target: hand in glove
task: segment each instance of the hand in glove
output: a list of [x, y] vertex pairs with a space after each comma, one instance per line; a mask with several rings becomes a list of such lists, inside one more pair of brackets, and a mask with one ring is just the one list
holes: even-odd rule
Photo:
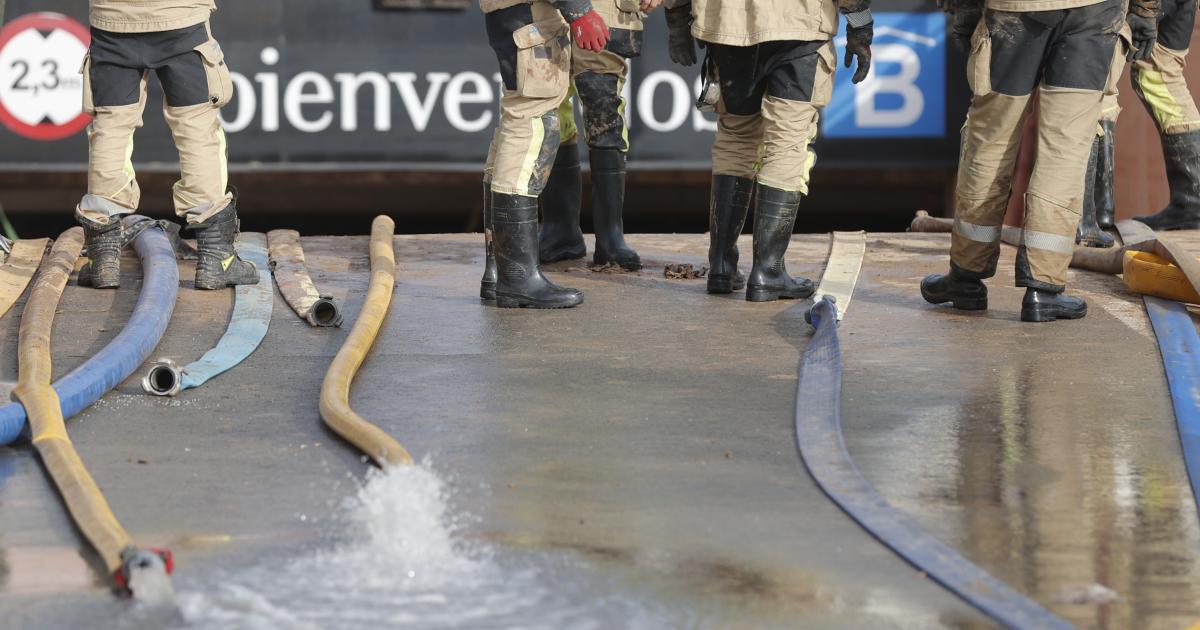
[[973, 35], [983, 14], [983, 5], [975, 5], [971, 6], [963, 5], [957, 8], [953, 15], [953, 21], [951, 29], [951, 33], [955, 46], [961, 52], [970, 52], [970, 46]]
[[669, 57], [675, 63], [685, 66], [690, 66], [696, 63], [697, 57], [694, 39], [691, 33], [690, 5], [685, 5], [681, 7], [666, 9], [666, 19], [668, 27]]
[[873, 20], [859, 27], [847, 26], [847, 42], [844, 63], [846, 68], [850, 68], [852, 59], [857, 59], [857, 69], [851, 81], [856, 84], [864, 80], [869, 73], [872, 55], [871, 46], [873, 39]]
[[572, 39], [579, 48], [595, 52], [600, 52], [604, 50], [610, 38], [609, 29], [602, 18], [593, 9], [570, 23]]
[[1131, 11], [1127, 16], [1127, 20], [1132, 36], [1132, 45], [1127, 55], [1127, 59], [1133, 61], [1144, 60], [1148, 58], [1152, 52], [1157, 39], [1158, 30], [1156, 17], [1144, 17]]

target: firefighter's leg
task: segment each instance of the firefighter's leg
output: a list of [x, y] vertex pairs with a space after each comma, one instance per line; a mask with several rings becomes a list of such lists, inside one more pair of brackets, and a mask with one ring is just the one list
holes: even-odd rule
[[[226, 138], [217, 113], [233, 97], [233, 84], [219, 43], [206, 36], [201, 43], [174, 55], [168, 49], [157, 72], [165, 93], [165, 118], [172, 132], [180, 158], [181, 178], [173, 187], [176, 214], [186, 220], [187, 228], [196, 234], [198, 248], [195, 285], [197, 289], [214, 290], [236, 285], [257, 283], [260, 277], [254, 265], [241, 259], [236, 253], [235, 244], [239, 224], [235, 196], [229, 187]], [[185, 29], [192, 36], [207, 35], [207, 31]]]
[[490, 143], [484, 169], [482, 202], [483, 224], [485, 243], [485, 267], [480, 285], [480, 299], [492, 301], [496, 299], [495, 294], [497, 278], [497, 272], [494, 251], [491, 203], [491, 182], [495, 159], [495, 149], [498, 133], [498, 129]]
[[140, 192], [132, 162], [135, 131], [141, 127], [146, 97], [146, 71], [139, 67], [128, 45], [104, 32], [93, 32], [93, 48], [84, 66], [85, 96], [84, 111], [94, 116], [87, 130], [89, 146], [88, 191], [76, 208], [76, 219], [83, 226], [89, 261], [80, 273], [80, 283], [98, 288], [115, 288], [119, 286], [119, 257], [123, 241], [121, 216], [136, 211], [140, 200]]
[[580, 50], [575, 51], [572, 71], [574, 84], [581, 103], [584, 140], [588, 143], [591, 171], [592, 213], [596, 244], [593, 260], [595, 264], [615, 264], [626, 270], [641, 269], [640, 256], [624, 241], [623, 216], [626, 179], [626, 154], [629, 148], [626, 103], [622, 93], [625, 85], [627, 70], [626, 60], [640, 52], [642, 31], [611, 27], [612, 38], [605, 50], [598, 53]]
[[540, 198], [542, 210], [542, 221], [539, 231], [539, 258], [542, 263], [546, 263], [583, 258], [586, 254], [586, 248], [580, 224], [582, 180], [577, 128], [574, 115], [573, 88], [558, 108], [559, 133], [561, 140], [550, 175]]
[[1196, 13], [1195, 0], [1179, 3], [1171, 3], [1170, 10], [1160, 22], [1159, 38], [1149, 59], [1133, 63], [1133, 83], [1136, 92], [1156, 122], [1162, 144], [1170, 193], [1170, 204], [1156, 214], [1137, 218], [1156, 230], [1200, 229], [1200, 114], [1187, 86], [1183, 72]]
[[771, 54], [777, 61], [765, 69], [767, 85], [762, 104], [762, 144], [753, 232], [753, 265], [747, 280], [746, 297], [747, 301], [769, 301], [781, 298], [801, 299], [813, 294], [814, 286], [810, 279], [789, 276], [784, 261], [802, 197], [808, 193], [809, 176], [817, 158], [812, 145], [818, 131], [819, 109], [829, 102], [832, 92], [832, 81], [836, 63], [831, 42], [815, 47], [807, 41], [773, 45], [767, 48], [781, 48], [787, 52]]
[[973, 99], [962, 131], [961, 150], [955, 195], [955, 221], [951, 239], [950, 273], [930, 275], [921, 282], [922, 296], [932, 304], [949, 303], [959, 309], [978, 310], [987, 308], [987, 290], [982, 281], [995, 275], [1002, 224], [1011, 192], [1013, 172], [1020, 149], [1021, 133], [1040, 70], [1040, 53], [1048, 43], [1051, 29], [1020, 13], [987, 11], [973, 34], [967, 68]]
[[755, 48], [710, 44], [709, 49], [716, 66], [716, 72], [729, 80], [717, 104], [718, 124], [712, 151], [713, 165], [709, 215], [710, 241], [707, 287], [709, 292], [723, 294], [744, 288], [746, 280], [738, 268], [740, 254], [737, 243], [747, 218], [759, 162], [759, 153], [762, 142], [762, 105], [766, 87], [765, 82], [751, 82], [758, 75], [754, 62]]
[[543, 190], [561, 140], [557, 112], [568, 91], [571, 52], [567, 26], [551, 3], [539, 0], [529, 5], [520, 5], [487, 14], [486, 18], [492, 45], [498, 57], [505, 86], [501, 100], [501, 117], [495, 138], [491, 183], [491, 209], [497, 272], [496, 296], [499, 307], [565, 308], [577, 305], [584, 300], [579, 290], [558, 287], [543, 276], [538, 266], [537, 225], [538, 197]]
[[1086, 304], [1082, 299], [1063, 295], [1083, 202], [1084, 182], [1097, 121], [1101, 112], [1103, 93], [1110, 75], [1111, 63], [1087, 62], [1100, 59], [1111, 60], [1117, 45], [1117, 31], [1125, 18], [1123, 0], [1108, 0], [1099, 4], [1070, 10], [1047, 56], [1043, 82], [1039, 88], [1038, 152], [1025, 201], [1025, 220], [1022, 241], [1018, 249], [1016, 272], [1017, 285], [1027, 288], [1021, 316], [1024, 321], [1049, 321], [1062, 318], [1075, 319], [1086, 315]]
[[1101, 114], [1095, 147], [1097, 162], [1092, 196], [1095, 206], [1097, 224], [1101, 228], [1113, 228], [1115, 224], [1115, 140], [1116, 122], [1122, 110], [1118, 101], [1120, 79], [1127, 63], [1126, 54], [1129, 46], [1131, 46], [1128, 25], [1122, 27], [1120, 43], [1114, 53], [1113, 60], [1101, 108]]

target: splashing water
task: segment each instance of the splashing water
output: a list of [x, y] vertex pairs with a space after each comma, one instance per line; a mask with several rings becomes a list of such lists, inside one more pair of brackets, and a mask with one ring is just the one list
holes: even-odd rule
[[451, 512], [445, 482], [425, 464], [372, 472], [345, 511], [348, 539], [354, 542], [292, 558], [268, 560], [246, 570], [209, 577], [199, 584], [185, 582], [177, 600], [187, 628], [224, 629], [315, 629], [353, 627], [422, 628], [508, 627], [537, 628], [685, 627], [692, 624], [681, 613], [622, 590], [567, 556], [510, 551], [469, 543], [456, 536], [462, 526], [462, 517]]

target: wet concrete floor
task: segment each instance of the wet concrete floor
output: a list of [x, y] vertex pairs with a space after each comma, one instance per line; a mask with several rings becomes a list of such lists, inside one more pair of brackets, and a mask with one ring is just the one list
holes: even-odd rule
[[[352, 403], [452, 481], [455, 509], [470, 515], [463, 536], [498, 546], [572, 556], [641, 593], [694, 613], [695, 625], [706, 627], [989, 628], [991, 622], [887, 551], [832, 505], [811, 481], [794, 451], [792, 423], [797, 361], [810, 333], [800, 303], [747, 304], [740, 296], [708, 297], [702, 280], [666, 279], [665, 263], [705, 264], [706, 235], [630, 237], [647, 264], [640, 274], [595, 273], [581, 262], [553, 265], [555, 281], [585, 290], [587, 303], [570, 311], [534, 312], [481, 307], [476, 293], [482, 254], [478, 235], [397, 236], [398, 282], [388, 320], [354, 387]], [[1200, 620], [1200, 528], [1185, 472], [1160, 359], [1142, 304], [1115, 278], [1072, 271], [1071, 287], [1089, 299], [1092, 312], [1082, 321], [1035, 325], [1018, 322], [1021, 291], [1011, 287], [1013, 249], [1005, 247], [988, 312], [968, 314], [927, 306], [915, 288], [921, 276], [946, 268], [947, 235], [871, 234], [859, 288], [841, 330], [845, 367], [843, 410], [847, 446], [865, 475], [889, 501], [974, 562], [1081, 628], [1184, 628]], [[71, 437], [124, 525], [142, 544], [170, 546], [177, 554], [179, 579], [320, 543], [366, 466], [358, 454], [321, 426], [315, 401], [324, 371], [349, 329], [310, 329], [277, 296], [272, 326], [262, 347], [239, 369], [171, 400], [143, 395], [136, 375], [70, 423]], [[129, 606], [111, 597], [30, 449], [0, 447], [0, 627], [92, 627]], [[115, 293], [68, 287], [54, 331], [55, 375], [66, 373], [116, 335], [136, 299], [137, 260], [126, 259], [126, 287]], [[185, 262], [175, 317], [155, 355], [191, 361], [216, 342], [231, 307], [232, 293], [196, 293]], [[341, 299], [349, 322], [360, 310], [368, 276], [365, 237], [316, 237], [303, 240], [317, 286]], [[819, 278], [828, 248], [828, 236], [796, 236], [788, 257], [791, 272]], [[15, 381], [20, 302], [0, 324], [0, 377]]]

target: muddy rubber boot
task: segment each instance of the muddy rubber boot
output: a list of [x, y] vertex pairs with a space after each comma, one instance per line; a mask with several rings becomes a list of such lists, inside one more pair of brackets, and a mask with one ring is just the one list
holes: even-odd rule
[[538, 265], [537, 229], [537, 198], [492, 192], [493, 243], [497, 267], [496, 304], [502, 308], [530, 308], [549, 309], [570, 308], [582, 303], [584, 298], [580, 291], [555, 285], [543, 276]]
[[787, 272], [784, 258], [790, 241], [802, 193], [785, 191], [760, 184], [758, 190], [753, 229], [753, 265], [746, 284], [746, 300], [752, 302], [762, 302], [782, 299], [803, 299], [812, 295], [815, 290], [812, 280], [804, 278], [793, 278]]
[[99, 289], [115, 289], [120, 287], [120, 266], [119, 261], [124, 242], [123, 224], [119, 215], [111, 217], [108, 223], [100, 224], [76, 212], [76, 220], [84, 228], [85, 244], [88, 260], [79, 273], [78, 280], [79, 286], [89, 286]]
[[485, 182], [483, 186], [483, 212], [485, 247], [485, 268], [480, 283], [480, 299], [491, 301], [496, 299], [497, 274], [494, 250], [494, 231], [492, 217], [491, 199], [492, 195], [489, 182]]
[[1135, 218], [1155, 230], [1200, 229], [1200, 130], [1179, 134], [1161, 135], [1162, 144], [1170, 193], [1170, 204], [1159, 212], [1153, 215]]
[[937, 305], [949, 303], [955, 308], [961, 310], [986, 310], [988, 305], [987, 287], [980, 279], [964, 277], [957, 269], [952, 267], [948, 274], [933, 274], [928, 276], [921, 281], [920, 286], [922, 296], [927, 302]]
[[586, 247], [579, 223], [582, 191], [582, 180], [579, 147], [577, 143], [568, 143], [560, 146], [546, 186], [540, 196], [542, 211], [542, 221], [539, 233], [539, 259], [543, 264], [567, 260], [579, 259], [586, 256]]
[[626, 176], [626, 157], [621, 151], [614, 149], [590, 149], [589, 154], [591, 173], [593, 225], [596, 237], [596, 245], [592, 263], [599, 265], [612, 263], [627, 271], [641, 270], [642, 264], [639, 256], [624, 240], [622, 216], [624, 203]]
[[1100, 123], [1104, 130], [1104, 136], [1099, 139], [1100, 144], [1097, 161], [1094, 197], [1096, 210], [1097, 224], [1104, 229], [1115, 228], [1115, 201], [1114, 179], [1115, 157], [1115, 121], [1109, 120], [1104, 120]]
[[1040, 290], [1031, 287], [1027, 289], [1022, 302], [1021, 320], [1027, 322], [1046, 322], [1058, 319], [1081, 319], [1087, 314], [1087, 304], [1084, 299], [1058, 292]]
[[1084, 192], [1082, 200], [1082, 211], [1075, 238], [1075, 242], [1086, 247], [1101, 248], [1111, 247], [1115, 242], [1112, 236], [1104, 232], [1097, 223], [1097, 209], [1095, 195], [1097, 184], [1097, 173], [1098, 157], [1101, 150], [1101, 139], [1098, 137], [1094, 139], [1086, 171]]
[[709, 268], [707, 279], [707, 292], [715, 294], [727, 294], [745, 287], [747, 278], [738, 270], [739, 252], [737, 241], [743, 229], [747, 216], [754, 184], [754, 180], [728, 175], [713, 175], [709, 222], [710, 235]]
[[198, 258], [195, 276], [195, 288], [202, 290], [215, 290], [237, 285], [256, 284], [259, 280], [258, 272], [254, 264], [243, 260], [237, 255], [234, 245], [239, 229], [235, 200], [222, 210], [201, 223], [188, 225], [186, 229], [193, 231], [197, 241]]

